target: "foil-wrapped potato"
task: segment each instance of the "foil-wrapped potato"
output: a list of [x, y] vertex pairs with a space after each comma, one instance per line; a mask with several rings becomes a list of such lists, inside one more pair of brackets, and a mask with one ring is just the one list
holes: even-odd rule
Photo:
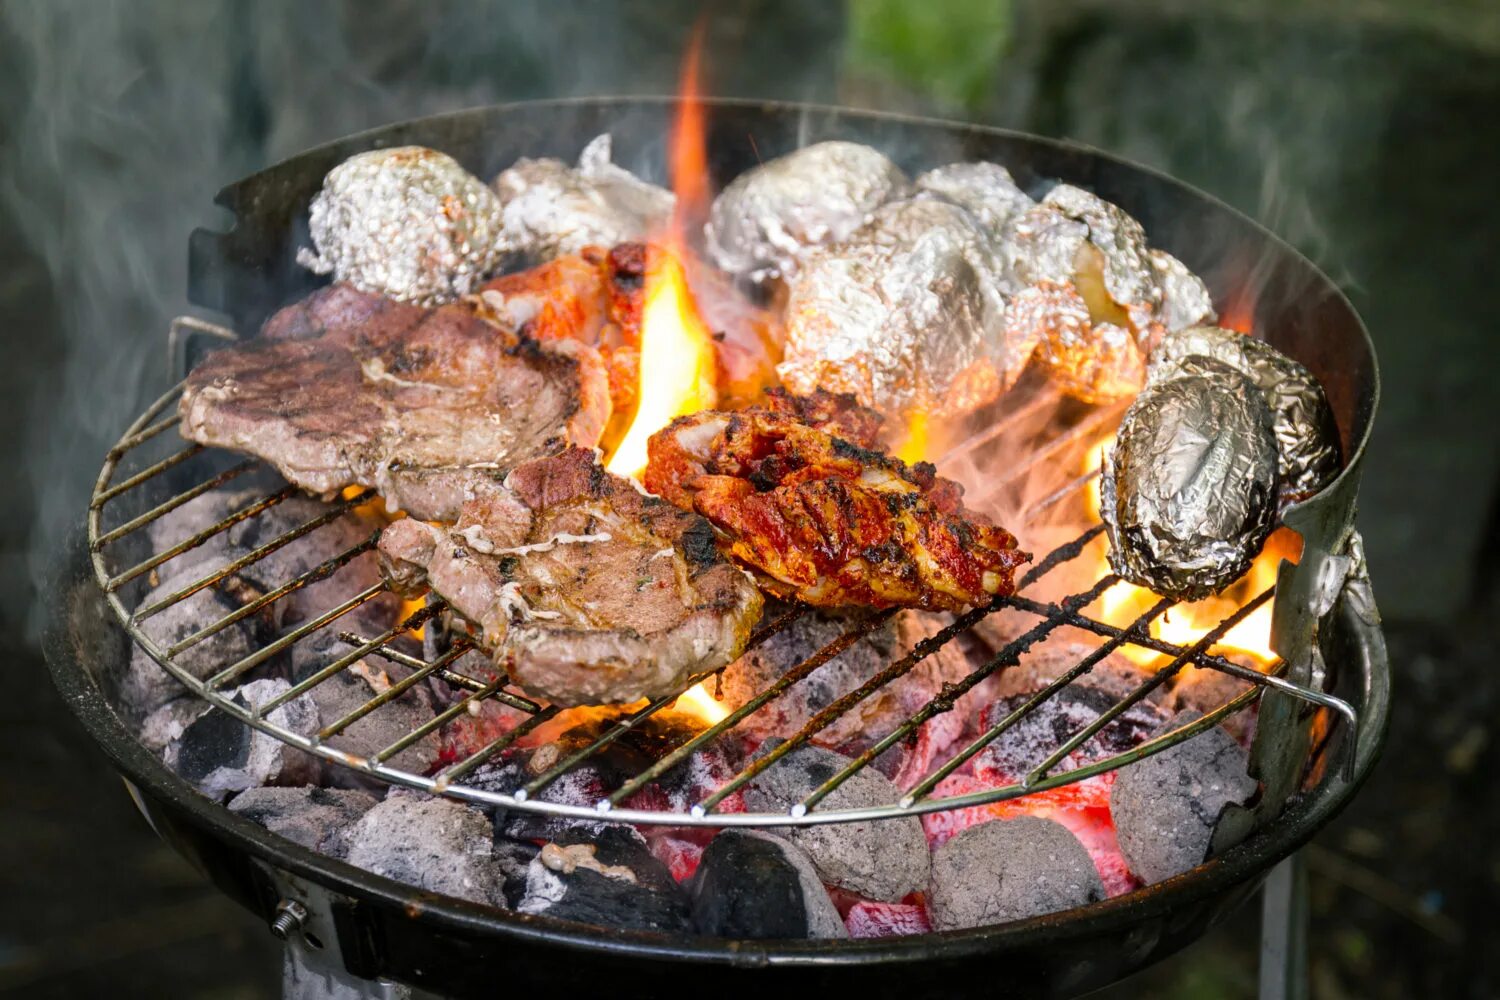
[[756, 280], [792, 274], [812, 248], [844, 240], [867, 221], [877, 207], [907, 192], [908, 182], [903, 172], [881, 152], [865, 145], [841, 141], [825, 141], [796, 150], [743, 173], [716, 197], [704, 230], [708, 251], [715, 263], [724, 270]]
[[595, 138], [583, 149], [576, 168], [554, 158], [521, 159], [494, 178], [493, 186], [502, 207], [507, 249], [538, 261], [578, 252], [590, 244], [609, 248], [623, 242], [643, 240], [666, 227], [676, 203], [672, 192], [646, 182], [612, 162], [612, 138], [606, 133]]
[[790, 282], [786, 316], [786, 344], [778, 373], [788, 388], [803, 394], [817, 388], [854, 393], [861, 403], [891, 416], [921, 411], [938, 419], [964, 413], [993, 400], [1023, 367], [1029, 350], [1009, 351], [1003, 335], [1004, 298], [995, 257], [986, 235], [970, 215], [957, 205], [935, 199], [906, 199], [879, 208], [869, 223], [844, 241], [810, 255]]
[[309, 230], [316, 250], [300, 249], [297, 260], [305, 267], [366, 291], [428, 306], [451, 301], [471, 291], [498, 266], [503, 256], [501, 206], [494, 193], [447, 155], [424, 147], [408, 146], [355, 154], [329, 172], [309, 208]]
[[1168, 333], [1150, 356], [1147, 375], [1150, 384], [1173, 379], [1193, 357], [1208, 357], [1231, 367], [1251, 380], [1259, 389], [1274, 418], [1273, 428], [1278, 445], [1280, 494], [1284, 504], [1312, 496], [1328, 485], [1341, 472], [1342, 462], [1337, 426], [1323, 389], [1309, 370], [1263, 341], [1220, 327], [1198, 326]]
[[1274, 526], [1278, 495], [1277, 448], [1270, 410], [1254, 383], [1233, 368], [1208, 358], [1187, 358], [1175, 376], [1144, 388], [1123, 418], [1116, 442], [1105, 457], [1100, 486], [1102, 516], [1111, 545], [1109, 561], [1122, 578], [1183, 602], [1201, 599], [1226, 587], [1246, 572]]
[[1216, 319], [1205, 285], [1172, 255], [1149, 247], [1141, 225], [1121, 209], [1082, 189], [1059, 183], [1039, 203], [1015, 213], [1006, 224], [1000, 248], [1009, 277], [1021, 290], [1014, 296], [1007, 322], [1011, 341], [1037, 343], [1036, 358], [1064, 391], [1087, 402], [1102, 403], [1130, 396], [1143, 385], [1146, 355], [1166, 330]]
[[1015, 182], [1010, 173], [998, 164], [980, 161], [953, 163], [927, 171], [917, 176], [914, 185], [919, 192], [926, 192], [946, 199], [968, 211], [993, 238], [999, 240], [1011, 220], [1021, 212], [1033, 206], [1034, 202]]

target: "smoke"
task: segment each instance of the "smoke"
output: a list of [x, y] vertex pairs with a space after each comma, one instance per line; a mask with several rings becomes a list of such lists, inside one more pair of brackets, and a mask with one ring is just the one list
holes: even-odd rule
[[[673, 92], [684, 40], [701, 7], [708, 6], [709, 84], [716, 92], [826, 101], [832, 94], [833, 65], [816, 55], [838, 31], [840, 8], [782, 2], [620, 2], [395, 3], [199, 2], [102, 3], [64, 0], [0, 4], [0, 235], [13, 229], [27, 254], [28, 284], [3, 286], [8, 345], [34, 357], [13, 378], [22, 397], [8, 403], [21, 418], [10, 487], [3, 606], [14, 620], [55, 572], [69, 535], [81, 527], [90, 487], [106, 450], [135, 415], [169, 385], [164, 333], [171, 318], [186, 311], [187, 236], [195, 227], [226, 225], [211, 199], [224, 184], [312, 145], [391, 121], [484, 104], [540, 97]], [[39, 607], [21, 624], [34, 639], [43, 625]], [[763, 19], [779, 26], [773, 34], [755, 30]]]

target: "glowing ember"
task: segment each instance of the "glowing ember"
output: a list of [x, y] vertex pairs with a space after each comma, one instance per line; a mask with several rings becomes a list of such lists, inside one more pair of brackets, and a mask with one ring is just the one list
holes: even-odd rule
[[675, 417], [715, 407], [717, 364], [713, 341], [689, 289], [682, 259], [689, 251], [684, 236], [690, 220], [705, 209], [709, 196], [702, 109], [697, 94], [698, 55], [701, 43], [701, 30], [695, 32], [684, 66], [681, 96], [671, 138], [670, 159], [677, 202], [669, 231], [653, 239], [648, 261], [641, 325], [639, 400], [634, 418], [606, 467], [616, 474], [638, 478], [646, 465], [646, 440]]

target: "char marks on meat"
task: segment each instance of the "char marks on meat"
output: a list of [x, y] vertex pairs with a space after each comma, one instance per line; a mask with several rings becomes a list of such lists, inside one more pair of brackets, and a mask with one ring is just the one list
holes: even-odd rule
[[772, 395], [768, 404], [736, 412], [705, 411], [678, 419], [650, 439], [646, 486], [679, 506], [702, 514], [722, 533], [730, 556], [759, 573], [762, 585], [772, 593], [818, 606], [912, 607], [954, 611], [1014, 592], [1013, 571], [1031, 557], [1017, 548], [1014, 536], [963, 506], [961, 486], [940, 477], [927, 462], [911, 466], [870, 448], [875, 427], [853, 403], [825, 392], [804, 401], [787, 394]]
[[597, 351], [566, 339], [545, 343], [499, 329], [475, 316], [471, 306], [457, 304], [428, 309], [336, 284], [276, 313], [256, 338], [216, 352], [190, 373], [180, 403], [183, 434], [191, 440], [248, 453], [268, 461], [292, 482], [322, 495], [352, 485], [376, 485], [391, 504], [424, 519], [451, 520], [474, 481], [575, 445], [593, 447], [611, 414], [606, 375]]
[[427, 585], [477, 627], [481, 643], [526, 691], [563, 705], [621, 703], [664, 694], [687, 677], [723, 666], [738, 656], [761, 612], [762, 598], [747, 575], [720, 556], [707, 521], [638, 491], [629, 481], [605, 472], [591, 451], [575, 449], [520, 466], [502, 484], [491, 481], [464, 504], [457, 525], [440, 527], [409, 519], [394, 522], [384, 533], [379, 545], [389, 578], [404, 590]]

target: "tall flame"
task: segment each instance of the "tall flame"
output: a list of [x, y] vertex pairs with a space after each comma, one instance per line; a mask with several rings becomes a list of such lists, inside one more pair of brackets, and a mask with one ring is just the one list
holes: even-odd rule
[[667, 232], [654, 235], [649, 253], [642, 310], [638, 402], [633, 420], [606, 466], [612, 473], [639, 478], [647, 463], [647, 439], [675, 417], [715, 406], [717, 365], [713, 339], [698, 310], [689, 287], [682, 260], [690, 252], [686, 235], [689, 227], [708, 206], [709, 192], [703, 111], [698, 95], [698, 78], [703, 31], [701, 21], [695, 29], [683, 64], [681, 94], [671, 134], [669, 155], [676, 206]]

